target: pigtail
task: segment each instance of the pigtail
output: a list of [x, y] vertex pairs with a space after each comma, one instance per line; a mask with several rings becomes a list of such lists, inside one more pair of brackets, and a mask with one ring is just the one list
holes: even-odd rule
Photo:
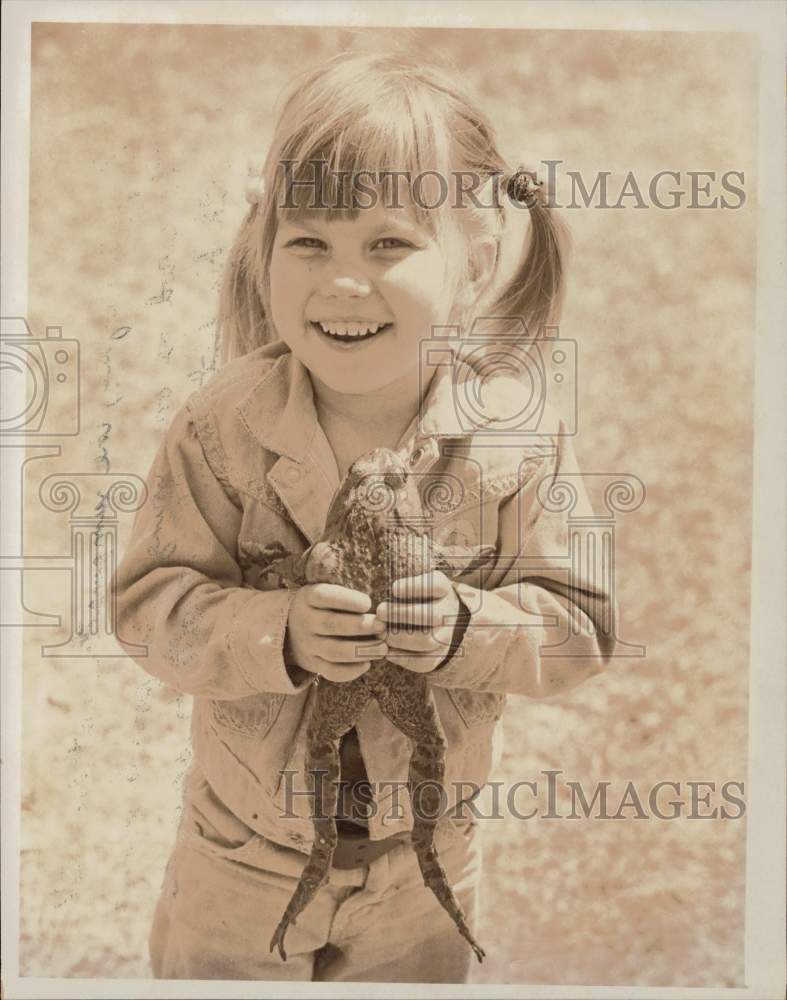
[[256, 277], [261, 273], [259, 256], [261, 252], [258, 240], [260, 207], [256, 206], [250, 209], [240, 228], [230, 249], [224, 269], [219, 296], [218, 314], [216, 320], [216, 338], [218, 342], [221, 364], [249, 353], [272, 339], [266, 309]]
[[540, 187], [519, 190], [511, 183], [520, 175], [514, 175], [509, 182], [509, 191], [512, 198], [526, 205], [528, 209], [516, 208], [512, 211], [529, 211], [529, 229], [526, 248], [518, 264], [509, 275], [490, 310], [493, 315], [523, 317], [530, 338], [541, 338], [544, 327], [558, 324], [565, 294], [566, 263], [570, 244], [568, 229], [550, 206], [546, 195]]

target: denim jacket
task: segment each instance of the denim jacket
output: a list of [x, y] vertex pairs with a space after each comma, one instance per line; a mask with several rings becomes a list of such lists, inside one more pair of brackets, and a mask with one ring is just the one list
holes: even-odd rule
[[[297, 554], [321, 538], [332, 496], [339, 483], [335, 458], [316, 416], [309, 373], [280, 340], [226, 365], [207, 385], [192, 394], [171, 424], [148, 475], [148, 499], [136, 517], [130, 542], [114, 577], [119, 643], [145, 645], [147, 656], [129, 646], [129, 652], [146, 671], [193, 698], [191, 732], [195, 761], [222, 802], [254, 832], [305, 851], [313, 839], [304, 763], [306, 725], [315, 691], [312, 674], [296, 684], [285, 666], [283, 648], [292, 591], [273, 573], [261, 573], [250, 554], [254, 544], [278, 541]], [[616, 606], [593, 555], [569, 569], [567, 516], [559, 504], [543, 504], [543, 487], [566, 475], [575, 490], [573, 517], [594, 515], [579, 477], [569, 437], [561, 434], [498, 435], [493, 411], [482, 429], [471, 432], [457, 406], [457, 388], [470, 386], [474, 373], [458, 362], [437, 369], [417, 414], [397, 448], [417, 476], [432, 540], [463, 546], [494, 545], [498, 554], [491, 564], [451, 579], [471, 618], [457, 652], [428, 676], [448, 743], [444, 783], [449, 807], [483, 787], [502, 750], [498, 724], [508, 693], [541, 698], [565, 691], [603, 670], [614, 650]], [[411, 745], [371, 702], [357, 723], [358, 740], [373, 792], [368, 835], [377, 840], [412, 828], [406, 785]], [[482, 391], [505, 411], [512, 391], [524, 391], [502, 376]]]

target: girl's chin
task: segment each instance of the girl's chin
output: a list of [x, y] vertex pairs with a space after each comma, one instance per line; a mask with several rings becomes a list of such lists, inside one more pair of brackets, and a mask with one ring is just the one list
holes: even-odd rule
[[396, 393], [396, 386], [409, 384], [413, 377], [413, 371], [401, 371], [392, 365], [375, 363], [371, 365], [355, 364], [351, 366], [316, 364], [310, 365], [307, 361], [306, 366], [309, 370], [313, 380], [329, 391], [345, 396], [373, 396], [386, 391]]

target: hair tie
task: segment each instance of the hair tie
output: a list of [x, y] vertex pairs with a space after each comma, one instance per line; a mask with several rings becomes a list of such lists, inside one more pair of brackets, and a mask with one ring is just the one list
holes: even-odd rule
[[[499, 243], [497, 267], [492, 284], [485, 292], [481, 306], [488, 306], [505, 289], [521, 267], [530, 245], [532, 229], [531, 213], [522, 207], [532, 208], [539, 186], [535, 179], [535, 172], [521, 166], [512, 174], [492, 173], [478, 195], [483, 205], [493, 204], [496, 208], [496, 233]], [[502, 197], [504, 191], [508, 198]]]
[[531, 208], [543, 197], [543, 182], [538, 178], [537, 173], [521, 164], [507, 181], [505, 190], [510, 200]]
[[252, 205], [258, 204], [263, 200], [265, 192], [265, 182], [262, 168], [257, 166], [251, 158], [247, 164], [247, 177], [245, 189], [245, 196], [248, 203]]

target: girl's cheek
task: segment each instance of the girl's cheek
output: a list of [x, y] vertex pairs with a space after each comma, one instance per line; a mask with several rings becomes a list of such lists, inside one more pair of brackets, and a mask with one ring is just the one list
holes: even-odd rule
[[271, 263], [270, 274], [271, 284], [273, 293], [280, 297], [284, 294], [293, 292], [299, 285], [297, 270], [274, 259]]
[[426, 298], [434, 295], [440, 288], [445, 271], [444, 262], [427, 255], [414, 255], [405, 262], [388, 272], [385, 281], [393, 288], [397, 288], [415, 298]]

